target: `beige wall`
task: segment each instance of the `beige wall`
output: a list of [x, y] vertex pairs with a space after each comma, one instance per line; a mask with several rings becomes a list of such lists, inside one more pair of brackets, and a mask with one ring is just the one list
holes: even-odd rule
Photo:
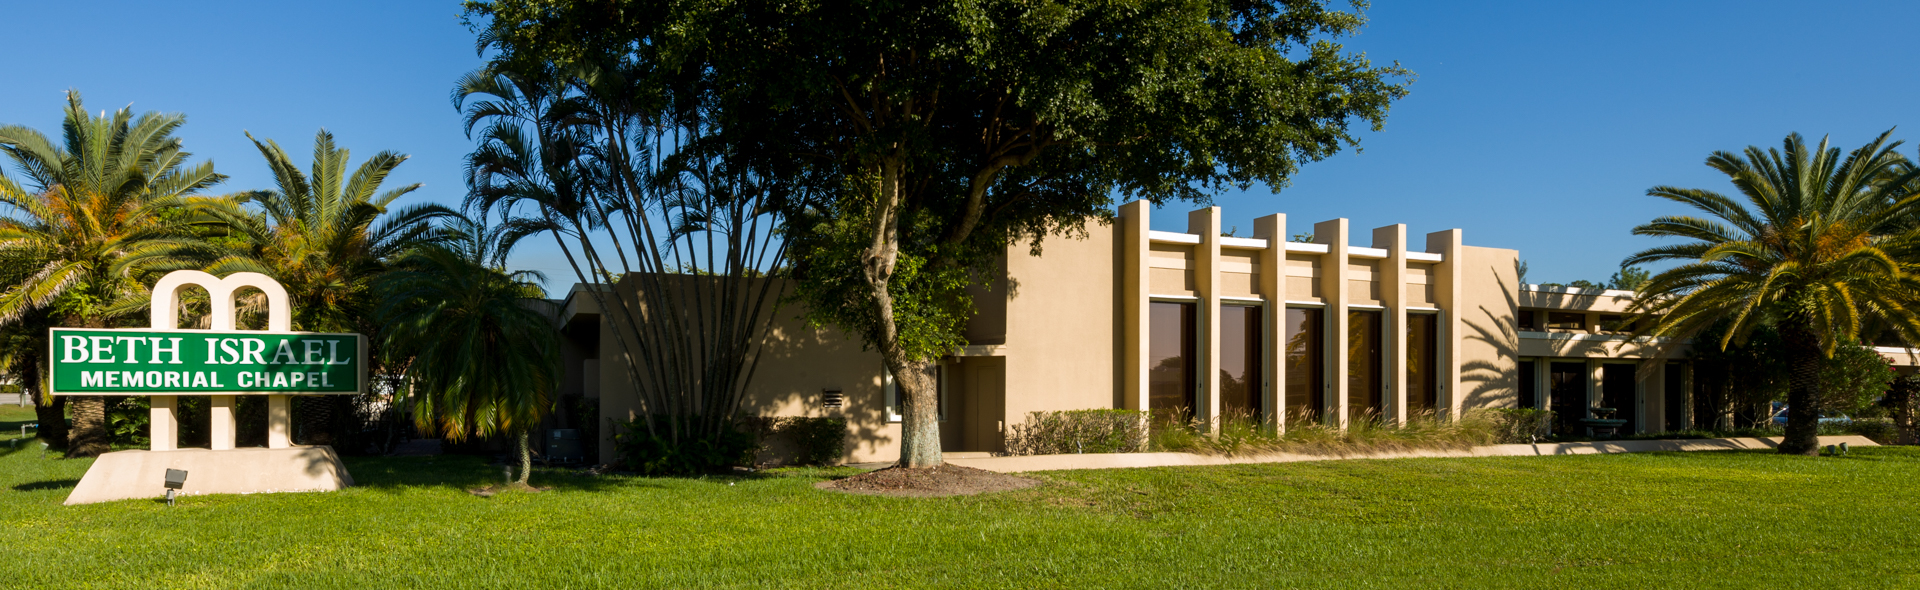
[[1458, 316], [1460, 333], [1450, 338], [1460, 348], [1458, 398], [1462, 409], [1512, 407], [1517, 393], [1517, 361], [1520, 343], [1514, 317], [1517, 306], [1518, 285], [1515, 269], [1518, 253], [1514, 250], [1465, 246], [1461, 248], [1457, 270], [1460, 275], [1460, 301], [1447, 311]]
[[[878, 353], [862, 349], [861, 341], [832, 328], [811, 328], [798, 318], [799, 310], [784, 306], [768, 315], [773, 323], [743, 402], [743, 412], [752, 415], [779, 416], [844, 416], [850, 425], [849, 456], [850, 461], [884, 461], [898, 458], [899, 425], [888, 421], [882, 384], [883, 367]], [[639, 401], [619, 343], [615, 340], [611, 321], [600, 330], [600, 406], [603, 419], [600, 444], [602, 458], [614, 458], [613, 439], [615, 429], [603, 422], [609, 419], [626, 420], [637, 417]], [[838, 388], [844, 396], [843, 408], [834, 410], [823, 408], [822, 391]], [[622, 285], [629, 301], [635, 301], [629, 282]]]
[[1004, 359], [1004, 407], [1000, 422], [1019, 423], [1032, 411], [1125, 407], [1120, 395], [1121, 357], [1119, 330], [1121, 325], [1120, 284], [1122, 259], [1115, 236], [1120, 230], [1118, 224], [1101, 225], [1089, 222], [1085, 239], [1054, 237], [1044, 242], [1043, 257], [1032, 257], [1024, 245], [1011, 246], [1007, 252], [1009, 280], [1018, 286], [1015, 296], [1008, 302], [1008, 338]]
[[[1335, 407], [1346, 402], [1345, 311], [1352, 306], [1380, 307], [1385, 331], [1382, 369], [1389, 416], [1405, 417], [1405, 324], [1410, 313], [1439, 313], [1440, 407], [1451, 416], [1468, 409], [1510, 407], [1516, 403], [1518, 360], [1634, 360], [1684, 358], [1684, 349], [1664, 350], [1616, 336], [1519, 332], [1515, 314], [1520, 308], [1619, 313], [1630, 303], [1625, 293], [1529, 289], [1517, 283], [1515, 250], [1464, 245], [1461, 229], [1426, 233], [1424, 251], [1413, 249], [1406, 226], [1373, 228], [1370, 242], [1343, 219], [1292, 226], [1278, 213], [1257, 219], [1254, 239], [1221, 237], [1217, 207], [1190, 212], [1185, 233], [1150, 232], [1151, 205], [1128, 203], [1110, 223], [1089, 222], [1085, 237], [1050, 237], [1037, 257], [1023, 243], [1009, 248], [989, 287], [971, 289], [979, 313], [966, 328], [971, 345], [944, 360], [942, 442], [948, 451], [998, 451], [1006, 428], [1033, 412], [1101, 408], [1145, 409], [1147, 302], [1154, 296], [1192, 298], [1199, 306], [1199, 408], [1202, 418], [1217, 412], [1218, 310], [1223, 300], [1264, 299], [1268, 349], [1261, 395], [1272, 410], [1287, 379], [1278, 335], [1286, 305], [1325, 306], [1325, 390]], [[898, 455], [899, 425], [888, 418], [879, 356], [838, 330], [807, 328], [789, 307], [772, 316], [774, 327], [746, 399], [746, 412], [765, 415], [844, 415], [851, 422], [849, 461], [891, 461]], [[635, 398], [617, 345], [602, 323], [598, 368], [603, 416], [631, 417]], [[1659, 424], [1665, 392], [1658, 378], [1665, 369], [1648, 363], [1642, 374], [1641, 419], [1648, 425]], [[829, 411], [821, 406], [821, 391], [841, 389], [846, 407]], [[1317, 244], [1288, 244], [1286, 237], [1311, 228]], [[610, 438], [601, 441], [603, 456], [612, 457]]]

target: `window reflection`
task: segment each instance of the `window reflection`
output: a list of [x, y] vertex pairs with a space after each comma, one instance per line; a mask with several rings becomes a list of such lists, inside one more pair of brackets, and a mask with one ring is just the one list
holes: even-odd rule
[[1381, 312], [1369, 310], [1349, 310], [1348, 329], [1348, 414], [1349, 422], [1375, 418], [1381, 414], [1382, 405], [1381, 378]]
[[1156, 418], [1171, 418], [1183, 420], [1190, 418], [1195, 404], [1194, 336], [1195, 330], [1194, 304], [1173, 302], [1152, 302], [1150, 306], [1149, 329], [1149, 409]]
[[1263, 376], [1261, 370], [1262, 330], [1261, 326], [1262, 308], [1249, 306], [1223, 306], [1221, 310], [1220, 333], [1220, 364], [1219, 387], [1223, 412], [1231, 414], [1236, 412], [1257, 418], [1262, 414], [1261, 395]]
[[1323, 414], [1320, 410], [1322, 405], [1321, 392], [1323, 380], [1323, 310], [1315, 308], [1287, 308], [1285, 321], [1286, 337], [1285, 407], [1289, 420], [1318, 421]]
[[1408, 314], [1407, 321], [1406, 391], [1409, 417], [1418, 412], [1431, 412], [1437, 408], [1437, 314]]

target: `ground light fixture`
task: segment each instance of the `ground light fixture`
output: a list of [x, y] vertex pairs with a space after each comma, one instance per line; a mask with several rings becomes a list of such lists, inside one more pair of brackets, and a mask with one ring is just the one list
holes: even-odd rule
[[186, 480], [188, 475], [188, 471], [169, 468], [165, 471], [164, 484], [166, 488], [166, 501], [169, 506], [173, 506], [175, 501], [176, 491], [182, 489]]

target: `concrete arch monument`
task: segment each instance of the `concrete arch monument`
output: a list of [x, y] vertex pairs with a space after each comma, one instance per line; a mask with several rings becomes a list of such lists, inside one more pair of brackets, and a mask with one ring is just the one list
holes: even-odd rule
[[[291, 440], [291, 398], [296, 395], [353, 395], [366, 391], [365, 339], [360, 335], [291, 331], [292, 304], [283, 286], [264, 274], [244, 272], [221, 278], [202, 271], [170, 272], [156, 283], [151, 293], [149, 329], [50, 329], [50, 395], [151, 396], [151, 445], [148, 451], [122, 451], [102, 454], [65, 502], [71, 504], [164, 496], [163, 475], [167, 469], [185, 470], [191, 475], [181, 492], [188, 494], [334, 490], [353, 483], [332, 447], [294, 445]], [[267, 447], [236, 449], [235, 399], [243, 394], [267, 397]], [[179, 448], [179, 396], [204, 395], [210, 398], [209, 449]], [[267, 330], [239, 330], [236, 293], [247, 286], [261, 290], [267, 298]], [[207, 290], [210, 302], [209, 329], [180, 329], [181, 294], [193, 285]]]

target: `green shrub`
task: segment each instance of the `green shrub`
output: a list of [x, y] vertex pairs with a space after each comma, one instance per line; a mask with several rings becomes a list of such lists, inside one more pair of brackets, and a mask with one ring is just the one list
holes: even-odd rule
[[845, 455], [848, 432], [848, 421], [842, 417], [779, 417], [771, 420], [771, 434], [785, 438], [796, 447], [794, 462], [801, 465], [837, 465]]
[[1352, 420], [1345, 430], [1302, 416], [1289, 417], [1286, 431], [1281, 432], [1271, 423], [1245, 412], [1229, 412], [1218, 420], [1218, 434], [1209, 436], [1212, 425], [1196, 420], [1179, 421], [1157, 420], [1151, 427], [1151, 450], [1226, 455], [1274, 453], [1341, 455], [1428, 449], [1462, 449], [1491, 443], [1496, 439], [1497, 423], [1482, 412], [1472, 412], [1458, 420], [1437, 419], [1429, 413], [1415, 414], [1402, 424], [1390, 424], [1376, 416], [1365, 416]]
[[1148, 447], [1147, 421], [1145, 412], [1111, 409], [1091, 409], [1066, 411], [1030, 412], [1025, 423], [1011, 426], [1005, 438], [1006, 450], [1009, 455], [1031, 455], [1142, 452]]
[[1497, 442], [1511, 444], [1530, 444], [1545, 439], [1548, 435], [1555, 415], [1551, 410], [1533, 409], [1495, 409], [1489, 411], [1489, 417], [1494, 421], [1496, 429], [1495, 438]]
[[121, 448], [150, 446], [150, 423], [151, 419], [150, 398], [145, 396], [132, 396], [123, 398], [108, 398], [107, 419], [107, 427], [112, 445]]
[[[742, 428], [743, 424], [730, 420], [715, 436], [695, 437], [683, 433], [678, 441], [669, 439], [664, 429], [651, 434], [643, 422], [637, 419], [615, 423], [618, 433], [615, 437], [616, 467], [646, 475], [692, 475], [721, 472], [751, 463], [753, 453], [758, 447], [755, 434]], [[655, 426], [662, 426], [666, 420], [658, 419]], [[698, 423], [698, 418], [689, 418], [688, 422]]]
[[1899, 436], [1898, 430], [1893, 422], [1887, 419], [1856, 419], [1850, 423], [1843, 426], [1840, 433], [1863, 436], [1881, 445], [1897, 444]]

